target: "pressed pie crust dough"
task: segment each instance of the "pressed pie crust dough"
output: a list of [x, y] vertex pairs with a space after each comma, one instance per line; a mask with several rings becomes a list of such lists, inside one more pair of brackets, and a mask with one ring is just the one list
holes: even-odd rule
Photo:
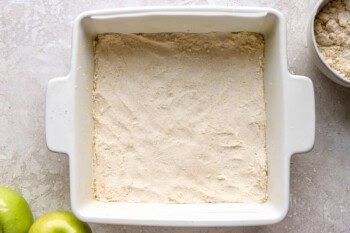
[[100, 34], [94, 42], [95, 56], [95, 68], [93, 98], [94, 140], [94, 182], [93, 186], [95, 198], [101, 201], [167, 203], [227, 203], [248, 202], [263, 203], [267, 196], [267, 170], [265, 144], [265, 126], [266, 122], [263, 86], [263, 64], [264, 38], [258, 33], [240, 32], [242, 33], [216, 33], [198, 34], [176, 33], [136, 34]]

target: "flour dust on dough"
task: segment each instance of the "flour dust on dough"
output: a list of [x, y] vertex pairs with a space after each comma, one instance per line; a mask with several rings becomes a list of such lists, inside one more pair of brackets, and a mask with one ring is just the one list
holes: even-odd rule
[[247, 32], [239, 33], [215, 33], [199, 34], [177, 33], [137, 34], [107, 34], [99, 35], [94, 43], [95, 55], [95, 71], [93, 96], [94, 140], [94, 194], [96, 199], [102, 201], [166, 203], [227, 203], [248, 202], [263, 203], [267, 197], [267, 167], [265, 145], [265, 126], [266, 122], [263, 86], [263, 65], [264, 39], [260, 34]]

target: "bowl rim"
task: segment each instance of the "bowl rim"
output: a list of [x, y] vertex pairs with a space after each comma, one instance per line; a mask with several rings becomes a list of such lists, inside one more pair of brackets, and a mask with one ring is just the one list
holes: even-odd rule
[[[309, 28], [311, 35], [311, 39], [312, 45], [316, 52], [318, 57], [323, 65], [327, 68], [331, 75], [333, 75], [333, 78], [334, 78], [340, 81], [341, 82], [336, 82], [339, 84], [348, 87], [350, 87], [350, 79], [346, 79], [346, 78], [342, 76], [325, 61], [319, 49], [315, 36], [314, 25], [316, 17], [321, 10], [330, 2], [334, 0], [320, 0], [315, 6], [312, 12], [311, 17], [309, 21]], [[331, 79], [332, 79], [332, 77], [329, 77], [326, 73], [322, 72], [324, 75]]]

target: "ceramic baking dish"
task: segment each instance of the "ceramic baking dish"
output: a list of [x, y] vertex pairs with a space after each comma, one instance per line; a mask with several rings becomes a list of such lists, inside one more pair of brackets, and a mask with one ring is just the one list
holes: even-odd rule
[[[172, 226], [227, 226], [271, 224], [282, 220], [287, 213], [289, 200], [290, 159], [292, 154], [309, 151], [313, 147], [315, 130], [315, 116], [314, 95], [312, 82], [307, 77], [292, 75], [288, 72], [286, 48], [286, 27], [283, 15], [274, 9], [264, 8], [233, 8], [232, 7], [164, 7], [103, 10], [86, 12], [78, 16], [74, 23], [71, 68], [67, 76], [53, 79], [48, 82], [46, 109], [46, 134], [47, 144], [50, 150], [69, 154], [71, 202], [72, 210], [80, 219], [90, 222], [117, 224], [163, 225]], [[262, 33], [266, 40], [264, 81], [266, 97], [267, 125], [266, 138], [268, 162], [268, 200], [264, 204], [248, 203], [196, 204], [167, 204], [102, 202], [94, 200], [92, 189], [93, 176], [92, 149], [93, 130], [92, 109], [92, 84], [94, 65], [92, 41], [100, 33], [134, 33], [183, 32], [199, 33], [225, 31], [230, 32], [248, 31]]]

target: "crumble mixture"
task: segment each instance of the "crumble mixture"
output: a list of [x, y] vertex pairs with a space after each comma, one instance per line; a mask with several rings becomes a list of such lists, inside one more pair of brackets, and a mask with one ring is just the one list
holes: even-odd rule
[[93, 95], [94, 141], [94, 194], [96, 199], [102, 201], [168, 203], [227, 203], [248, 202], [263, 203], [267, 197], [267, 166], [265, 146], [265, 126], [266, 122], [263, 86], [263, 66], [264, 38], [258, 33], [241, 32], [239, 33], [215, 33], [199, 34], [177, 33], [137, 34], [103, 34], [98, 36], [94, 43], [95, 55], [95, 70]]
[[316, 18], [314, 27], [315, 31], [316, 40], [319, 49], [325, 61], [339, 74], [346, 79], [350, 81], [350, 0], [335, 0], [328, 3], [319, 13]]

